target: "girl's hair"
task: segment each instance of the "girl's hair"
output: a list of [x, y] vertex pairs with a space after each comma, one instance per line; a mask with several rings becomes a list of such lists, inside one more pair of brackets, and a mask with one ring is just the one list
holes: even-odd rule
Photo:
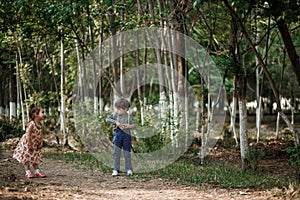
[[31, 104], [29, 108], [30, 108], [29, 112], [29, 116], [31, 120], [34, 120], [34, 114], [36, 114], [40, 112], [41, 108], [40, 106], [36, 106], [35, 104]]
[[120, 99], [115, 102], [115, 106], [117, 109], [120, 108], [125, 109], [123, 110], [128, 110], [130, 106], [130, 105], [129, 101], [123, 98]]

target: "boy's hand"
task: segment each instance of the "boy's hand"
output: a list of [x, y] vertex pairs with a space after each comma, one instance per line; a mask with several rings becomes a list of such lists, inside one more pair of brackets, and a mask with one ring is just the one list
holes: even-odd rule
[[130, 124], [126, 124], [125, 123], [124, 128], [129, 129], [131, 129], [132, 128]]
[[117, 120], [116, 125], [116, 126], [122, 129], [123, 127], [123, 125], [119, 122]]

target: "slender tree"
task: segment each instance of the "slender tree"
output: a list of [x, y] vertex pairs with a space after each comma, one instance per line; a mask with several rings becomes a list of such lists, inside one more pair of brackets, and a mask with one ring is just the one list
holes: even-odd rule
[[280, 114], [280, 115], [287, 125], [292, 133], [294, 138], [295, 145], [298, 145], [299, 143], [299, 139], [298, 134], [296, 130], [292, 124], [291, 125], [290, 121], [281, 108], [281, 105], [278, 91], [277, 90], [273, 79], [272, 78], [270, 73], [262, 58], [260, 54], [256, 51], [255, 46], [251, 40], [245, 27], [241, 20], [238, 17], [236, 13], [230, 5], [229, 5], [227, 0], [223, 0], [223, 1], [225, 5], [228, 9], [233, 17], [237, 22], [241, 28], [242, 31], [247, 42], [251, 48], [255, 55], [258, 59], [260, 64], [262, 67], [267, 79], [268, 79], [269, 82], [271, 87], [276, 101], [277, 107], [277, 112], [281, 113]]

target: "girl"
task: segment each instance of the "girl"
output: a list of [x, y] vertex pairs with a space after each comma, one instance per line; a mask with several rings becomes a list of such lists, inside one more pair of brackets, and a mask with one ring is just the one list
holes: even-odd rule
[[[29, 114], [31, 120], [28, 122], [25, 133], [20, 140], [13, 154], [13, 158], [24, 165], [25, 171], [25, 178], [41, 177], [42, 178], [47, 176], [40, 172], [38, 164], [40, 162], [42, 162], [42, 150], [43, 140], [41, 131], [42, 127], [41, 121], [45, 119], [44, 111], [40, 106], [30, 105], [30, 110]], [[30, 165], [32, 165], [34, 169], [34, 174], [31, 173], [30, 169]]]

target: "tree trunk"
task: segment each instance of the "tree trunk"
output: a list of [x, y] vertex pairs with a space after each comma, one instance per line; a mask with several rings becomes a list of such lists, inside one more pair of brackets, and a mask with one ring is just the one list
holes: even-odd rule
[[290, 122], [290, 121], [286, 115], [284, 114], [282, 110], [280, 110], [279, 113], [281, 117], [284, 121], [292, 133], [293, 137], [294, 137], [294, 141], [296, 146], [300, 144], [299, 141], [299, 137], [297, 132], [294, 127]]
[[[140, 108], [140, 113], [141, 113], [140, 117], [141, 121], [141, 125], [144, 125], [145, 121], [145, 113], [147, 100], [146, 95], [146, 86], [141, 86], [142, 87], [138, 87], [138, 93]], [[139, 71], [137, 71], [138, 75], [137, 74], [138, 86], [140, 86], [140, 85], [139, 81], [142, 80], [146, 80], [147, 74], [147, 56], [148, 52], [146, 46], [147, 48], [147, 43], [146, 34], [144, 34], [144, 51], [143, 61], [142, 63], [144, 67], [144, 74], [139, 74]], [[144, 12], [142, 8], [141, 1], [139, 0], [137, 0], [139, 16], [144, 17]], [[140, 53], [139, 49], [137, 47], [136, 54], [136, 65], [138, 66], [140, 65], [139, 61]], [[138, 47], [139, 43], [138, 39], [139, 37], [137, 36], [136, 46]], [[139, 18], [139, 22], [141, 19], [142, 18]], [[142, 77], [142, 78], [139, 77], [143, 76]]]
[[[284, 75], [286, 63], [286, 51], [284, 51], [284, 55], [282, 68], [281, 73], [279, 85], [279, 98], [281, 102], [282, 85], [282, 83]], [[280, 139], [279, 138], [280, 124], [280, 114], [278, 111], [277, 115], [276, 124], [276, 131], [275, 136], [276, 134], [276, 140]]]
[[[104, 19], [104, 16], [102, 16], [101, 29], [99, 37], [99, 58], [101, 59], [99, 65], [100, 63], [99, 77], [102, 77], [103, 73], [101, 69], [103, 69], [103, 59], [102, 57], [103, 53], [103, 49], [101, 43], [102, 45], [103, 39], [103, 32], [104, 27], [103, 23]], [[104, 101], [102, 95], [102, 78], [98, 80], [98, 86], [99, 102], [99, 114], [102, 115], [104, 110]]]
[[293, 70], [296, 75], [299, 85], [300, 83], [300, 62], [299, 57], [296, 50], [294, 45], [290, 34], [287, 26], [284, 19], [282, 17], [277, 21], [277, 25], [286, 48], [287, 52], [291, 62]]
[[206, 138], [205, 131], [205, 118], [206, 120], [205, 113], [205, 85], [203, 77], [201, 75], [201, 145], [200, 162], [202, 166], [204, 163], [205, 153], [204, 155], [204, 150]]
[[[117, 85], [120, 69], [119, 66], [119, 59], [115, 59], [111, 64], [112, 68], [113, 78], [113, 84], [114, 84], [113, 88], [115, 88], [114, 91], [113, 103], [119, 96], [119, 98], [124, 94], [121, 94], [121, 91], [117, 91], [118, 89], [114, 87], [115, 86]], [[115, 16], [114, 9], [111, 7], [109, 7], [108, 10], [108, 14], [110, 26], [110, 29], [112, 36], [115, 36], [116, 34], [116, 29]], [[115, 57], [117, 54], [117, 44], [116, 37], [113, 37], [112, 39], [112, 57], [116, 58]]]
[[[185, 54], [185, 42], [181, 35], [177, 33], [172, 40], [176, 43], [170, 43], [175, 47], [177, 51], [180, 51], [182, 55], [173, 55], [173, 69], [177, 69], [178, 76], [173, 76], [173, 80], [176, 85], [176, 91], [173, 87], [174, 116], [173, 114], [174, 119], [175, 133], [176, 134], [178, 127], [184, 118], [183, 114], [179, 113], [185, 113], [184, 109], [185, 109], [184, 105], [179, 105], [178, 101], [180, 97], [181, 98], [185, 97], [185, 79], [187, 75], [187, 66], [184, 57], [181, 56]], [[177, 1], [171, 0], [171, 8], [173, 9], [171, 17], [171, 26], [173, 26], [175, 31], [177, 31], [181, 33], [186, 34], [186, 26], [185, 24], [186, 16], [185, 10], [187, 6], [187, 0]]]
[[[25, 116], [23, 100], [22, 91], [21, 80], [20, 75], [20, 71], [19, 67], [20, 67], [18, 60], [19, 59], [18, 52], [17, 50], [16, 57], [16, 72], [17, 88], [17, 103], [18, 101], [17, 106], [18, 110], [21, 110], [22, 125], [22, 129], [25, 130], [26, 126], [25, 120]], [[18, 44], [17, 47], [18, 49]], [[20, 59], [21, 61], [21, 56]]]
[[85, 91], [84, 90], [84, 82], [83, 77], [84, 79], [83, 73], [84, 75], [81, 61], [80, 57], [79, 44], [79, 43], [78, 39], [75, 39], [75, 48], [77, 60], [78, 68], [78, 86], [79, 84], [78, 89], [80, 91], [75, 91], [79, 94], [77, 98], [82, 98], [81, 100], [85, 99], [84, 98]]
[[[21, 51], [21, 46], [20, 48], [18, 41], [16, 44], [17, 52], [17, 56], [16, 60], [18, 61], [17, 70], [18, 70], [17, 72], [20, 78], [20, 99], [22, 102], [24, 98], [24, 101], [27, 97], [27, 93], [26, 91], [27, 85], [27, 83], [24, 77], [24, 74], [23, 77], [20, 73], [20, 68], [18, 67], [23, 67], [23, 61]], [[24, 130], [25, 130], [25, 114], [23, 106], [22, 107], [22, 122]], [[27, 120], [29, 120], [29, 111], [30, 110], [26, 109], [26, 111]], [[24, 97], [23, 99], [22, 96], [22, 86], [21, 82], [23, 83]], [[27, 103], [25, 101], [25, 106], [26, 108], [28, 107]]]
[[[124, 80], [123, 82], [124, 65], [124, 52], [123, 54], [124, 50], [123, 35], [122, 28], [123, 30], [122, 23], [120, 23], [120, 32], [119, 36], [120, 52], [121, 50], [120, 54], [121, 54], [119, 66], [120, 70], [120, 86], [122, 97], [128, 96], [127, 95], [123, 93], [126, 93], [125, 89], [123, 86]], [[120, 19], [121, 21], [125, 21], [124, 18], [124, 8], [122, 7], [120, 11], [120, 15], [121, 19]], [[122, 4], [124, 5], [124, 0], [122, 0]]]
[[277, 141], [279, 138], [280, 123], [280, 114], [278, 111], [276, 119], [276, 128], [275, 135]]
[[14, 121], [16, 117], [16, 111], [17, 97], [16, 93], [17, 95], [16, 79], [15, 70], [13, 65], [10, 65], [10, 82], [9, 89], [10, 93], [9, 98], [10, 113], [9, 118], [10, 116], [10, 121]]
[[237, 105], [237, 97], [236, 90], [237, 92], [236, 76], [234, 76], [234, 85], [232, 101], [231, 111], [230, 120], [230, 130], [233, 134], [235, 141], [237, 145], [239, 144], [236, 131], [235, 126], [236, 117]]
[[[56, 71], [55, 73], [54, 65], [53, 61], [50, 55], [49, 56], [48, 47], [48, 42], [46, 39], [45, 42], [44, 41], [46, 47], [45, 48], [46, 53], [47, 57], [50, 61], [51, 65], [51, 72], [54, 85], [55, 89], [57, 102], [60, 108], [60, 106], [59, 90], [58, 87], [57, 82], [58, 82], [55, 77]], [[77, 43], [76, 44], [77, 46]]]
[[244, 92], [240, 92], [239, 97], [239, 108], [240, 134], [240, 149], [242, 164], [242, 169], [245, 170], [249, 168], [249, 149], [248, 144], [247, 125], [247, 115], [246, 98], [245, 94], [242, 93]]
[[293, 93], [293, 89], [291, 92], [292, 93], [291, 96], [291, 101], [290, 105], [291, 111], [291, 124], [293, 125], [294, 124], [295, 116], [295, 108], [294, 110], [295, 98]]
[[5, 69], [4, 71], [4, 65], [0, 60], [0, 95], [1, 93], [0, 98], [0, 120], [5, 113], [5, 99], [3, 94], [5, 94], [5, 87], [6, 79], [4, 73]]
[[[206, 155], [207, 149], [207, 144], [210, 137], [210, 133], [212, 124], [213, 116], [214, 102], [211, 101], [211, 93], [210, 74], [210, 63], [207, 64], [208, 57], [211, 50], [212, 38], [212, 29], [208, 29], [210, 30], [209, 32], [208, 45], [207, 47], [205, 56], [203, 60], [203, 69], [206, 67], [208, 79], [207, 80], [207, 86], [208, 94], [207, 100], [208, 98], [207, 107], [207, 125], [206, 136], [204, 132], [203, 134], [204, 134], [202, 139], [201, 158], [201, 164], [204, 164], [204, 159]], [[203, 83], [203, 79], [201, 82]]]
[[[178, 3], [179, 2], [173, 2], [171, 3], [175, 13], [172, 20], [174, 20], [174, 29], [179, 32], [184, 34], [188, 34], [186, 32], [186, 26], [184, 22], [185, 22], [186, 18], [185, 14], [185, 10], [187, 6], [187, 0], [183, 0]], [[178, 80], [178, 92], [181, 97], [185, 96], [184, 95], [185, 85], [185, 79], [187, 79], [187, 71], [188, 71], [185, 59], [181, 56], [180, 55], [176, 55], [176, 60], [178, 75], [179, 73]], [[175, 38], [177, 51], [180, 51], [182, 55], [185, 55], [185, 51], [186, 47], [185, 46], [185, 42], [184, 38], [182, 38], [181, 34], [176, 34]]]
[[61, 95], [60, 93], [61, 97], [60, 112], [60, 130], [62, 131], [63, 137], [63, 145], [66, 146], [68, 145], [68, 136], [66, 130], [65, 113], [65, 96], [64, 92], [65, 78], [65, 67], [64, 46], [63, 39], [61, 39]]
[[[257, 138], [257, 142], [259, 142], [261, 127], [261, 107], [260, 82], [261, 71], [259, 67], [259, 62], [257, 58], [255, 58], [256, 68], [255, 73], [256, 71], [256, 104], [257, 102], [256, 111], [256, 122]], [[257, 20], [256, 21], [256, 43], [258, 44], [260, 39], [259, 38], [259, 30]], [[259, 47], [258, 45], [255, 47], [258, 52]]]
[[235, 69], [236, 75], [235, 73], [236, 79], [236, 90], [238, 99], [239, 111], [240, 138], [240, 150], [242, 165], [242, 169], [244, 170], [249, 168], [249, 154], [248, 147], [247, 124], [247, 118], [246, 95], [246, 88], [247, 90], [246, 83], [246, 76], [241, 63], [240, 54], [238, 46], [238, 26], [236, 18], [232, 16], [231, 26], [230, 41], [230, 52], [229, 50], [232, 65]]
[[[96, 115], [99, 111], [99, 99], [97, 95], [97, 87], [98, 83], [97, 80], [98, 80], [96, 68], [96, 64], [94, 59], [92, 59], [93, 73], [93, 93], [94, 99], [93, 97], [94, 107], [94, 112]], [[90, 41], [91, 51], [93, 51], [95, 46], [94, 43], [94, 41], [93, 26], [89, 25], [89, 37]], [[87, 7], [87, 12], [89, 20], [91, 18], [90, 13], [89, 7]]]
[[[154, 51], [156, 60], [158, 73], [159, 87], [159, 99], [160, 113], [162, 132], [164, 129], [166, 118], [166, 96], [164, 88], [164, 74], [161, 51], [160, 49], [155, 49]], [[151, 24], [155, 25], [155, 18], [154, 9], [153, 0], [147, 0], [148, 6], [149, 11], [151, 16]], [[161, 35], [156, 36], [163, 39], [163, 33], [161, 33]]]

